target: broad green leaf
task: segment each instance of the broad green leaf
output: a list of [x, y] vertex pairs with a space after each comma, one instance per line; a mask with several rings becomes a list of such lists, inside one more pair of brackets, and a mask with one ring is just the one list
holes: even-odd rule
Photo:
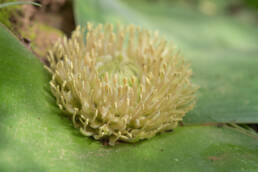
[[182, 172], [187, 171], [195, 172], [206, 171], [225, 171], [229, 172], [242, 171], [258, 171], [258, 141], [257, 136], [251, 136], [244, 134], [233, 128], [224, 128], [197, 126], [179, 127], [175, 131], [158, 135], [152, 139], [135, 144], [128, 144], [122, 143], [113, 147], [105, 147], [101, 143], [90, 138], [81, 136], [77, 130], [73, 128], [70, 120], [65, 117], [59, 110], [55, 104], [54, 98], [50, 95], [48, 82], [49, 77], [42, 65], [14, 36], [0, 25], [0, 127], [0, 171], [6, 172], [19, 171], [46, 171], [50, 172], [67, 171], [81, 171], [85, 172], [100, 171], [137, 171], [141, 172], [158, 171], [178, 171]]
[[143, 1], [132, 1], [126, 0], [122, 1], [114, 0], [100, 0], [96, 1], [90, 0], [75, 0], [75, 14], [78, 24], [84, 25], [87, 21], [100, 22], [116, 22], [118, 19], [125, 23], [136, 23], [152, 29], [158, 29], [167, 39], [172, 41], [181, 51], [187, 60], [191, 62], [194, 74], [193, 81], [200, 86], [198, 97], [198, 102], [196, 108], [185, 117], [184, 123], [205, 123], [222, 122], [229, 123], [233, 122], [238, 123], [258, 123], [258, 79], [256, 75], [258, 72], [258, 51], [257, 47], [258, 43], [258, 33], [257, 26], [253, 26], [248, 22], [242, 22], [233, 18], [220, 13], [213, 16], [208, 16], [195, 9], [189, 7], [176, 4], [158, 3], [147, 3]]

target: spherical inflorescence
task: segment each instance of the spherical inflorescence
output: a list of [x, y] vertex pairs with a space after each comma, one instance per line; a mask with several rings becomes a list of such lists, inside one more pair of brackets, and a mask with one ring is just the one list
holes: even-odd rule
[[59, 40], [49, 53], [48, 58], [50, 64], [47, 68], [52, 75], [52, 79], [50, 83], [53, 95], [56, 97], [58, 106], [70, 116], [75, 126], [80, 129], [82, 134], [99, 140], [103, 139], [108, 140], [110, 145], [115, 144], [117, 140], [128, 142], [134, 142], [152, 137], [158, 133], [175, 128], [177, 124], [189, 110], [193, 108], [195, 101], [195, 93], [197, 89], [190, 81], [191, 71], [188, 64], [185, 63], [178, 53], [175, 52], [164, 39], [160, 38], [157, 32], [154, 33], [131, 25], [126, 27], [118, 25], [114, 29], [112, 24], [100, 25], [95, 26], [89, 23], [86, 29], [87, 33], [85, 38], [85, 30], [78, 27], [73, 33], [70, 39], [64, 38]]

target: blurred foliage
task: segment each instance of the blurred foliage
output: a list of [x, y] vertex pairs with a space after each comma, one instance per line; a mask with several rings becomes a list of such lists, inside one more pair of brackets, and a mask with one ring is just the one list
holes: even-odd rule
[[[216, 12], [219, 12], [233, 14], [244, 10], [245, 11], [247, 10], [254, 13], [251, 15], [256, 15], [257, 17], [258, 4], [258, 0], [141, 0], [140, 1], [144, 1], [152, 3], [179, 3], [184, 5], [191, 6], [197, 8], [198, 8], [208, 14], [212, 14]], [[139, 0], [124, 0], [127, 1], [139, 1]]]
[[246, 4], [250, 7], [254, 7], [254, 8], [258, 9], [258, 0], [243, 0], [242, 2]]
[[[11, 23], [10, 18], [11, 20], [12, 15], [14, 15], [16, 11], [19, 7], [17, 6], [8, 6], [10, 7], [2, 8], [0, 11], [0, 22], [10, 29], [11, 29]], [[9, 2], [13, 2], [16, 0], [0, 0], [0, 4], [6, 3]]]
[[119, 0], [128, 3], [126, 4], [143, 2], [146, 4], [155, 4], [158, 6], [164, 6], [177, 7], [175, 6], [185, 7], [189, 9], [197, 10], [204, 14], [208, 16], [232, 16], [236, 19], [245, 23], [254, 24], [258, 25], [258, 0]]

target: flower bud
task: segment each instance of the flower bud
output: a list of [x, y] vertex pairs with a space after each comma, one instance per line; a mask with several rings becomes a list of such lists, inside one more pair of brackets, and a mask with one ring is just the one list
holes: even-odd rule
[[115, 28], [110, 24], [94, 26], [93, 24], [89, 23], [86, 28], [87, 34], [83, 28], [79, 27], [74, 31], [70, 39], [64, 38], [56, 44], [50, 52], [48, 58], [50, 65], [47, 70], [52, 73], [51, 88], [54, 96], [56, 97], [58, 106], [64, 111], [69, 114], [75, 126], [79, 128], [82, 134], [100, 140], [104, 139], [109, 141], [109, 145], [114, 145], [117, 141], [134, 142], [152, 137], [158, 133], [175, 128], [187, 112], [193, 108], [195, 103], [195, 93], [197, 89], [190, 81], [191, 73], [191, 69], [167, 42], [156, 33], [130, 25], [129, 27], [120, 26]]

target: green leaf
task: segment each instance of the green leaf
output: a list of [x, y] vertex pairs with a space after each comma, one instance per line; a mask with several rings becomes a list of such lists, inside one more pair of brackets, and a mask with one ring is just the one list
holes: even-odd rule
[[99, 142], [87, 137], [83, 137], [77, 130], [73, 128], [71, 121], [63, 116], [57, 107], [54, 100], [49, 91], [49, 76], [40, 63], [14, 36], [0, 25], [0, 119], [0, 171], [56, 171], [90, 171], [139, 171], [143, 172], [156, 171], [189, 171], [193, 172], [208, 171], [225, 171], [229, 172], [242, 171], [258, 171], [258, 143], [257, 136], [250, 136], [242, 133], [235, 129], [223, 127], [222, 128], [201, 126], [189, 127], [179, 127], [175, 131], [158, 135], [152, 139], [135, 144], [128, 144], [122, 143], [113, 147], [108, 147], [104, 146]]
[[258, 33], [257, 26], [254, 26], [247, 22], [237, 20], [220, 13], [210, 16], [206, 15], [195, 9], [189, 7], [176, 4], [158, 3], [153, 3], [141, 1], [126, 1], [126, 4], [116, 0], [100, 0], [96, 1], [90, 0], [75, 0], [75, 15], [77, 20], [77, 24], [85, 25], [86, 21], [101, 22], [116, 22], [118, 19], [125, 23], [136, 23], [152, 29], [157, 29], [169, 39], [177, 45], [186, 59], [192, 63], [193, 73], [194, 73], [193, 80], [200, 88], [198, 95], [198, 102], [196, 108], [184, 118], [184, 123], [213, 123], [217, 122], [228, 123], [258, 123], [258, 97], [256, 94], [258, 91], [258, 79], [256, 75], [258, 72], [258, 51], [257, 47], [258, 43]]

